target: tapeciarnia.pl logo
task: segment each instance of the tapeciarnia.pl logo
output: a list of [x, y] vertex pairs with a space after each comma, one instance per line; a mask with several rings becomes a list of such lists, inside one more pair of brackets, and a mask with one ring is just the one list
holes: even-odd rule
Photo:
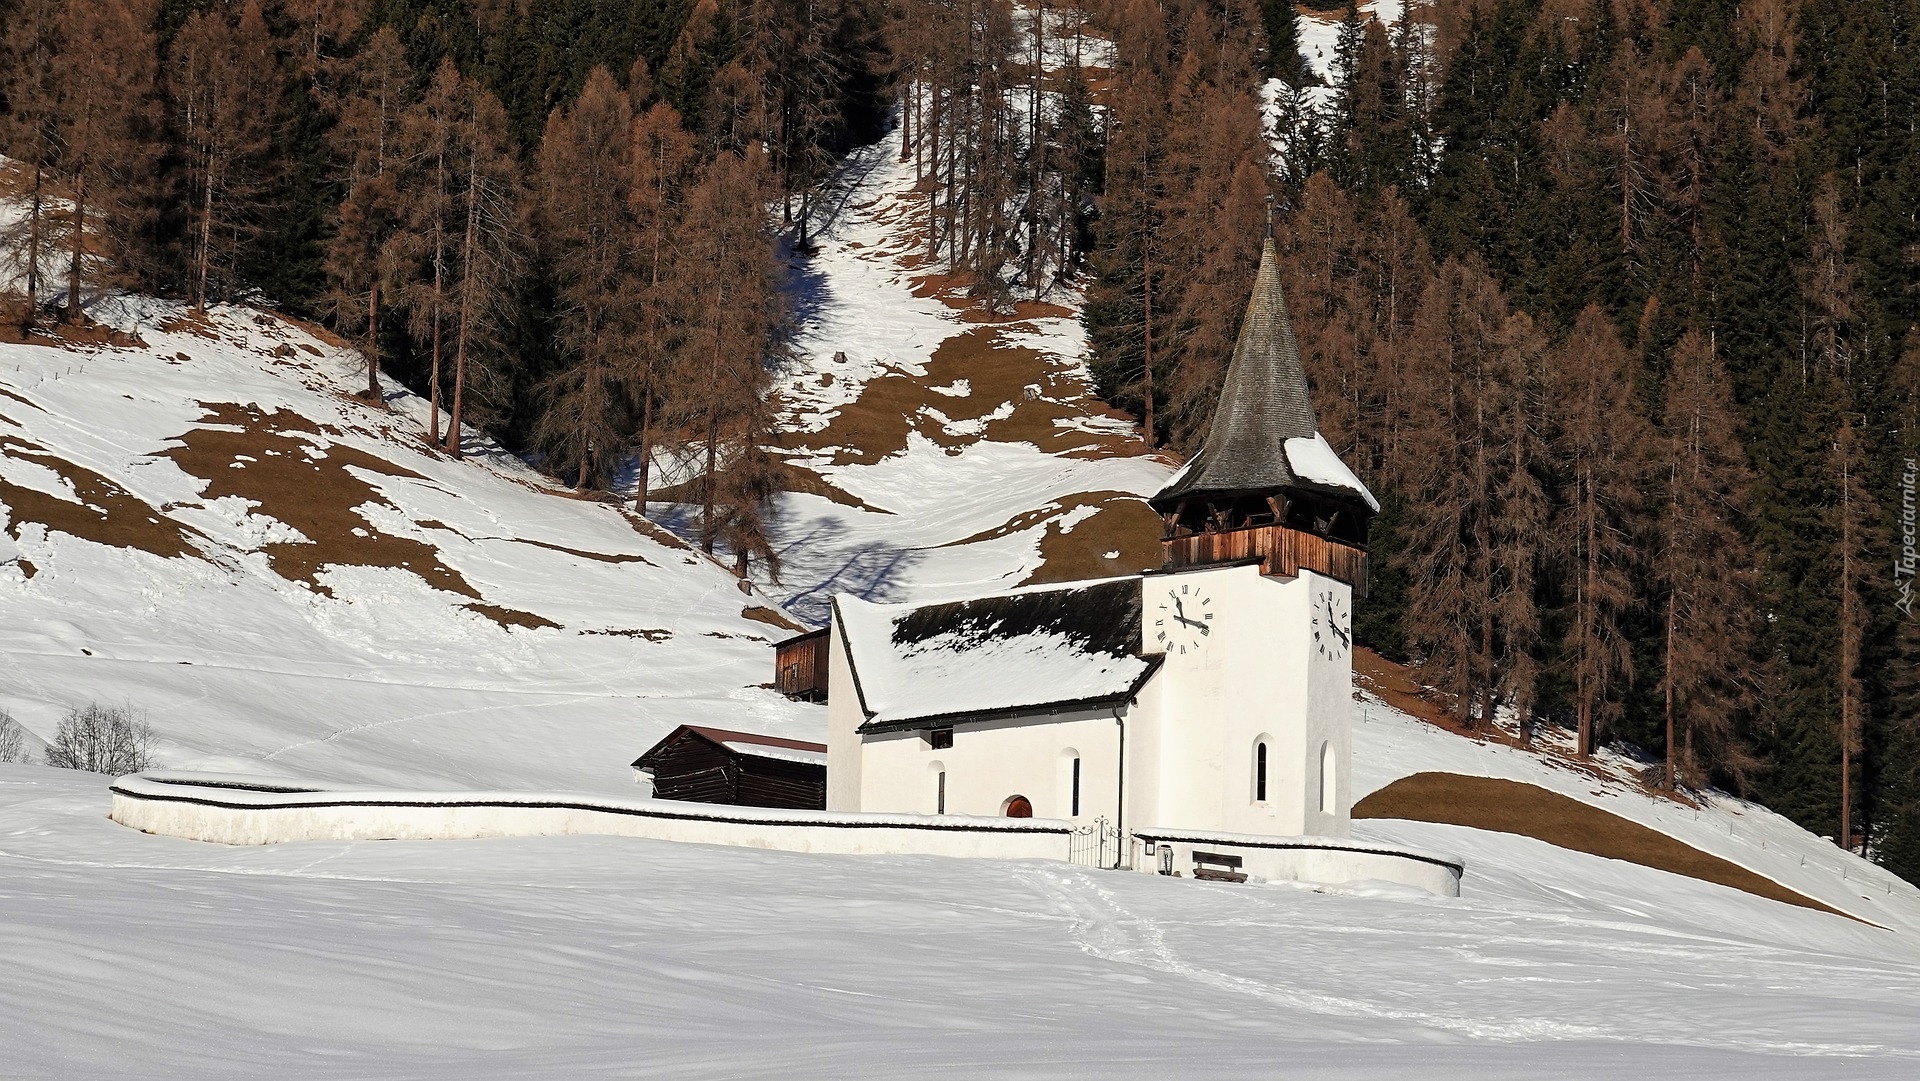
[[1898, 598], [1895, 605], [1910, 618], [1914, 615], [1914, 578], [1920, 566], [1920, 552], [1916, 551], [1917, 518], [1916, 511], [1916, 480], [1920, 478], [1920, 462], [1908, 457], [1904, 460], [1901, 478], [1901, 547], [1894, 566], [1894, 577]]

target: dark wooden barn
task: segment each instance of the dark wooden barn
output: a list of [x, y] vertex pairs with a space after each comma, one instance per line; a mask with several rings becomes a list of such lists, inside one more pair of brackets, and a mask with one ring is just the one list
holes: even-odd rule
[[790, 698], [813, 702], [827, 701], [829, 630], [823, 628], [775, 643], [776, 663], [775, 688]]
[[823, 744], [683, 724], [638, 758], [632, 768], [653, 774], [655, 798], [730, 805], [821, 810], [825, 808], [826, 748]]

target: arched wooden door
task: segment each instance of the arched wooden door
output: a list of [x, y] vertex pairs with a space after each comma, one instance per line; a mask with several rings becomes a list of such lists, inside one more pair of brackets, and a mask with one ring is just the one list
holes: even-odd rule
[[1030, 801], [1025, 797], [1018, 794], [1007, 799], [1003, 813], [1005, 817], [1016, 818], [1033, 818], [1033, 808]]

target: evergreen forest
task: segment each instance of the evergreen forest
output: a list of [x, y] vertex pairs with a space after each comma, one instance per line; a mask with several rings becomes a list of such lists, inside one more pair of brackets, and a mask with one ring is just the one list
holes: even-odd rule
[[[1099, 393], [1139, 418], [1149, 448], [1191, 452], [1203, 438], [1263, 241], [1271, 228], [1323, 432], [1381, 498], [1360, 638], [1452, 695], [1461, 725], [1571, 730], [1582, 753], [1613, 743], [1646, 753], [1650, 785], [1717, 786], [1754, 798], [1920, 882], [1920, 626], [1912, 609], [1920, 451], [1920, 0], [1410, 0], [1390, 23], [1337, 3], [1309, 13], [1279, 0], [0, 0], [0, 142], [7, 194], [29, 209], [0, 238], [21, 289], [0, 299], [9, 335], [85, 323], [81, 298], [108, 287], [147, 290], [194, 306], [247, 301], [324, 324], [365, 356], [368, 401], [399, 382], [434, 402], [433, 437], [455, 456], [477, 427], [583, 492], [635, 483], [644, 507], [660, 454], [696, 467], [674, 498], [697, 505], [704, 546], [777, 574], [763, 516], [782, 479], [769, 368], [784, 361], [788, 270], [807, 255], [845, 154], [881, 139], [915, 166], [925, 260], [997, 310], [1034, 298], [1081, 306]], [[1331, 55], [1311, 64], [1301, 47], [1306, 16], [1339, 26]]]

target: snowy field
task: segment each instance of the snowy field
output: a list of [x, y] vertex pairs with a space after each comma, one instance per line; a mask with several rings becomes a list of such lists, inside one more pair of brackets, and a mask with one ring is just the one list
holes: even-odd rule
[[1471, 893], [1453, 901], [1380, 892], [1221, 885], [1039, 863], [793, 855], [610, 838], [334, 843], [232, 848], [140, 835], [104, 820], [104, 779], [31, 767], [0, 767], [0, 944], [9, 966], [0, 986], [0, 1075], [32, 1077], [378, 1078], [603, 1077], [740, 1078], [1070, 1077], [1912, 1078], [1920, 1068], [1920, 954], [1911, 937], [1527, 840], [1446, 826], [1392, 825], [1397, 841], [1471, 853]]

